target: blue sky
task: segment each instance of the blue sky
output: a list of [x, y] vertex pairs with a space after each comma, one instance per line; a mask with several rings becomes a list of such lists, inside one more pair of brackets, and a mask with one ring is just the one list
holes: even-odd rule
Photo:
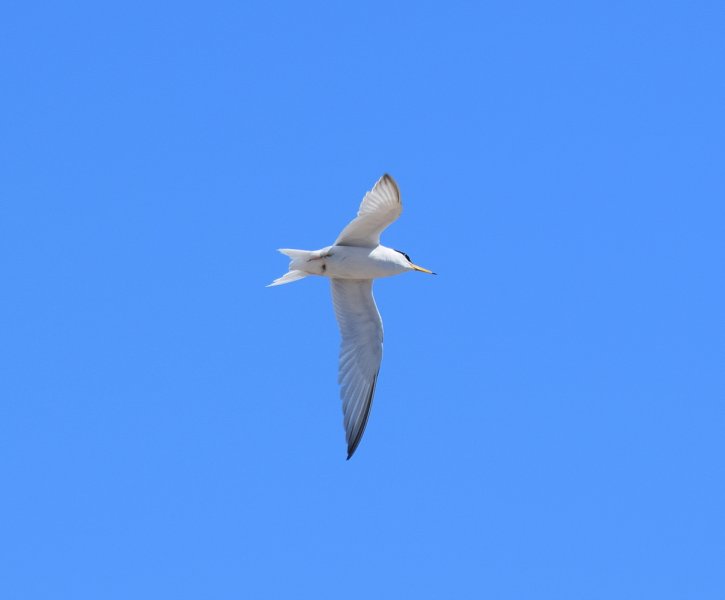
[[[272, 598], [720, 599], [725, 597], [725, 310], [725, 78], [725, 10], [721, 2], [502, 2], [368, 3], [10, 3], [0, 18], [0, 306], [0, 595], [6, 599]], [[314, 278], [279, 288], [264, 288], [288, 266], [276, 247], [317, 248], [330, 244], [355, 212], [362, 195], [384, 171], [394, 175], [402, 191], [406, 211], [383, 239], [440, 275], [407, 274], [375, 284], [386, 333], [385, 355], [370, 423], [358, 453], [346, 463], [336, 379], [338, 338], [327, 282]]]

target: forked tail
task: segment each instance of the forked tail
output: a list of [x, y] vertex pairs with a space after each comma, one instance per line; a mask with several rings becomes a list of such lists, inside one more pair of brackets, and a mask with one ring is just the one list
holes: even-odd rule
[[314, 253], [310, 251], [290, 249], [279, 249], [279, 251], [292, 259], [289, 266], [289, 272], [282, 276], [276, 279], [266, 287], [271, 287], [288, 283], [307, 277], [310, 273], [298, 268], [306, 263], [309, 257]]

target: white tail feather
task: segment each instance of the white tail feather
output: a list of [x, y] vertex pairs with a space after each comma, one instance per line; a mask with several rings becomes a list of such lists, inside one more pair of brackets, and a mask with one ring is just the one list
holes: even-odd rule
[[303, 250], [289, 249], [278, 249], [279, 252], [287, 256], [293, 260], [303, 258], [307, 258], [315, 252]]
[[303, 278], [314, 273], [305, 268], [311, 257], [315, 256], [319, 252], [303, 250], [289, 249], [279, 249], [279, 252], [287, 256], [291, 259], [289, 267], [289, 272], [273, 281], [268, 287], [280, 285], [292, 282]]
[[292, 270], [282, 276], [276, 279], [265, 287], [271, 287], [288, 283], [301, 279], [308, 276], [310, 274], [303, 271], [297, 270]]

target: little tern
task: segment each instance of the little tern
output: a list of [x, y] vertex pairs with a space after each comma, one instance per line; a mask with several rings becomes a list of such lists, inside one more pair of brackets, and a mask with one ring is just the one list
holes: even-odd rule
[[403, 208], [397, 183], [386, 173], [363, 198], [357, 216], [346, 226], [332, 245], [315, 251], [284, 249], [278, 251], [291, 259], [288, 272], [271, 283], [268, 287], [289, 283], [311, 275], [324, 276], [330, 278], [333, 304], [341, 335], [338, 379], [343, 408], [348, 460], [352, 457], [360, 442], [369, 417], [382, 357], [383, 333], [382, 321], [372, 293], [373, 279], [396, 275], [409, 271], [416, 271], [436, 275], [432, 271], [415, 265], [404, 252], [383, 246], [380, 242], [380, 234], [400, 216]]

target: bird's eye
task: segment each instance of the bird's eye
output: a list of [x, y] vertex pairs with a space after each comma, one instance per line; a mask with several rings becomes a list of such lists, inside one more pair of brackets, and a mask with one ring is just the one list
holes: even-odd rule
[[412, 262], [409, 256], [405, 253], [401, 251], [396, 249], [395, 251], [401, 254], [410, 262]]

